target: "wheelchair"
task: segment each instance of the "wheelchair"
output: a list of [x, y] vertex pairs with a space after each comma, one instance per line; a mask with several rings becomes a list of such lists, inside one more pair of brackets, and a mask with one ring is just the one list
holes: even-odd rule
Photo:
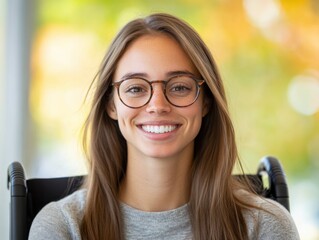
[[[50, 202], [59, 200], [80, 188], [86, 176], [70, 176], [72, 177], [26, 179], [23, 166], [18, 162], [14, 162], [9, 165], [8, 170], [7, 188], [10, 190], [10, 240], [23, 240], [28, 238], [29, 230], [33, 220], [37, 214], [44, 206]], [[261, 159], [256, 174], [233, 175], [240, 180], [248, 180], [254, 191], [264, 197], [272, 199], [278, 202], [289, 211], [289, 200], [288, 187], [283, 169], [278, 159], [274, 157], [268, 156]]]

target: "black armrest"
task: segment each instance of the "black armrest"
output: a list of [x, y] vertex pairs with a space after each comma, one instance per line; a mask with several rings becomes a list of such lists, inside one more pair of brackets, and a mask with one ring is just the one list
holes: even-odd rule
[[7, 186], [10, 191], [11, 196], [10, 209], [10, 240], [22, 240], [27, 239], [27, 197], [27, 192], [25, 176], [23, 166], [18, 162], [14, 162], [9, 166], [8, 171]]
[[288, 211], [290, 211], [289, 200], [288, 186], [286, 181], [286, 177], [282, 167], [280, 163], [275, 157], [267, 156], [262, 159], [258, 168], [258, 174], [262, 176], [262, 172], [266, 172], [268, 174], [269, 184], [271, 190], [270, 194], [272, 195], [270, 197], [282, 204]]

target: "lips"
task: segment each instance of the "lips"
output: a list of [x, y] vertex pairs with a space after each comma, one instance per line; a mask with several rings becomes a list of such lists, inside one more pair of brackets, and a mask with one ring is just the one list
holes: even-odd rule
[[142, 125], [142, 129], [146, 132], [158, 134], [161, 134], [170, 132], [174, 131], [177, 127], [177, 125]]

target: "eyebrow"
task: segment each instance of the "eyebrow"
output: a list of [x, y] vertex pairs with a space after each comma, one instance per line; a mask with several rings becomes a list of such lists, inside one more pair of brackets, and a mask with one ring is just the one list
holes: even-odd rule
[[[121, 80], [125, 80], [131, 78], [145, 78], [145, 79], [149, 78], [149, 75], [147, 73], [141, 72], [128, 72], [130, 73], [126, 73], [122, 78], [121, 76]], [[166, 78], [173, 77], [173, 76], [186, 75], [195, 76], [194, 73], [191, 72], [187, 70], [179, 70], [175, 71], [170, 71], [165, 74], [166, 76]]]

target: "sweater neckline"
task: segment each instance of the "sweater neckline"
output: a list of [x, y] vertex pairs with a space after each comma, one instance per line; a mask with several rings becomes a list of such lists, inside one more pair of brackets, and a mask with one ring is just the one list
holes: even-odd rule
[[181, 206], [174, 209], [162, 211], [157, 211], [153, 212], [140, 210], [128, 205], [125, 203], [121, 202], [120, 204], [121, 210], [123, 214], [129, 217], [140, 218], [146, 219], [147, 218], [152, 218], [152, 219], [156, 218], [161, 219], [161, 218], [178, 219], [188, 216], [189, 212], [189, 204], [187, 203]]

